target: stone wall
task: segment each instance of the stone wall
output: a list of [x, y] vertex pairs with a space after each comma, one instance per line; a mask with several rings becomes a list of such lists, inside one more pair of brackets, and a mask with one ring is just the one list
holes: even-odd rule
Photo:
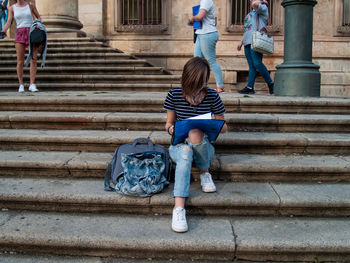
[[78, 2], [79, 14], [79, 19], [82, 24], [83, 24], [83, 28], [82, 30], [86, 32], [88, 36], [93, 37], [97, 39], [103, 39], [104, 37], [103, 26], [103, 1], [101, 0], [79, 0]]

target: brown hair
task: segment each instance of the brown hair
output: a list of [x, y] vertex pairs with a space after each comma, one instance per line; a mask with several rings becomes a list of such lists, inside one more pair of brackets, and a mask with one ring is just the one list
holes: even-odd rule
[[207, 94], [208, 90], [207, 83], [209, 79], [210, 75], [210, 69], [208, 61], [206, 59], [198, 57], [194, 57], [187, 62], [184, 67], [181, 82], [182, 86], [183, 98], [187, 101], [192, 105], [197, 105], [201, 103]]

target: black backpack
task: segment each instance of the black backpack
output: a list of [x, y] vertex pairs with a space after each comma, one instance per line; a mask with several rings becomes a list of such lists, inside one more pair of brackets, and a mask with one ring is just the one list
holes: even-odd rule
[[39, 45], [44, 43], [46, 40], [46, 36], [45, 31], [42, 30], [38, 28], [36, 28], [31, 32], [30, 37], [30, 42], [35, 45]]
[[[116, 191], [123, 194], [138, 196], [150, 196], [155, 193], [161, 192], [164, 186], [169, 185], [169, 181], [171, 166], [168, 150], [163, 146], [158, 144], [154, 144], [149, 138], [138, 138], [131, 143], [122, 145], [116, 149], [111, 163], [108, 165], [105, 176], [104, 189], [107, 191]], [[159, 158], [161, 158], [162, 167], [160, 171], [163, 173], [153, 178], [146, 178], [133, 173], [129, 174], [124, 174], [125, 170], [125, 164], [129, 161], [141, 166], [150, 161], [155, 165], [159, 165]], [[113, 189], [110, 185], [110, 180], [117, 186]], [[135, 182], [135, 180], [139, 180], [139, 182]], [[148, 184], [144, 182], [148, 180]], [[158, 167], [150, 167], [153, 168], [160, 168]], [[157, 172], [154, 169], [153, 172]], [[135, 191], [134, 189], [139, 189]]]

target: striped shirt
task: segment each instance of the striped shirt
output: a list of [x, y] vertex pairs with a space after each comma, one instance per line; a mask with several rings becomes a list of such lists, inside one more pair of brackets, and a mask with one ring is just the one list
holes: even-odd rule
[[176, 88], [173, 88], [168, 92], [163, 108], [170, 111], [175, 111], [176, 115], [176, 121], [187, 119], [188, 118], [197, 116], [202, 114], [211, 113], [215, 115], [221, 115], [225, 113], [225, 108], [219, 95], [215, 90], [208, 88], [208, 93], [204, 99], [199, 105], [195, 106], [192, 105], [183, 98], [182, 90], [181, 86]]

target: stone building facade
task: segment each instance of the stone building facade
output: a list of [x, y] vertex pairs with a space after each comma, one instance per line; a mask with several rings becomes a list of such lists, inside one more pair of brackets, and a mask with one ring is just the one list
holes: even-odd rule
[[[163, 66], [173, 73], [179, 74], [184, 64], [193, 54], [194, 45], [193, 40], [193, 30], [187, 23], [192, 6], [199, 4], [199, 0], [40, 0], [36, 0], [37, 7], [43, 18], [44, 23], [47, 22], [57, 36], [61, 33], [66, 36], [75, 35], [87, 35], [106, 42], [113, 47], [149, 60], [155, 65]], [[321, 79], [321, 96], [327, 96], [350, 97], [350, 26], [349, 21], [350, 5], [349, 0], [318, 0], [314, 10], [313, 39], [313, 62], [320, 65]], [[234, 89], [239, 88], [244, 85], [247, 78], [248, 68], [243, 51], [237, 52], [236, 47], [242, 37], [243, 31], [242, 25], [234, 21], [241, 19], [242, 14], [237, 10], [249, 0], [214, 0], [217, 19], [217, 25], [220, 35], [220, 39], [217, 46], [217, 58], [223, 70], [225, 86]], [[270, 29], [275, 39], [275, 55], [264, 57], [264, 61], [273, 76], [277, 65], [283, 63], [284, 19], [284, 11], [281, 5], [282, 0], [270, 0], [272, 4]], [[135, 19], [135, 13], [139, 12], [140, 16], [136, 19], [144, 19], [141, 14], [152, 15], [158, 19], [154, 24], [141, 23], [130, 23], [130, 17], [125, 18], [137, 1], [138, 7], [131, 17]], [[155, 15], [149, 10], [158, 10]], [[140, 11], [143, 7], [147, 11]]]

